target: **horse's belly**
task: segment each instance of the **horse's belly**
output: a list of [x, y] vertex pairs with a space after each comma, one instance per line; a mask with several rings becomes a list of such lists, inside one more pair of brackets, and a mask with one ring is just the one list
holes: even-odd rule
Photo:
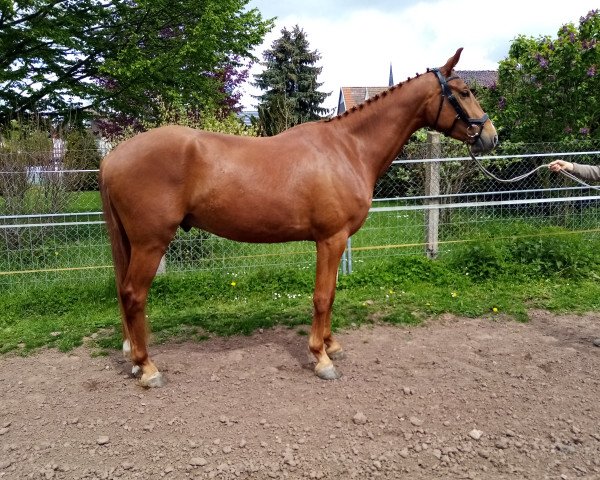
[[227, 239], [243, 242], [258, 243], [275, 243], [293, 241], [308, 240], [312, 239], [311, 229], [306, 222], [295, 221], [293, 218], [276, 215], [265, 216], [252, 212], [256, 215], [244, 215], [242, 210], [237, 212], [221, 212], [215, 215], [205, 215], [201, 217], [193, 216], [187, 220], [188, 224]]

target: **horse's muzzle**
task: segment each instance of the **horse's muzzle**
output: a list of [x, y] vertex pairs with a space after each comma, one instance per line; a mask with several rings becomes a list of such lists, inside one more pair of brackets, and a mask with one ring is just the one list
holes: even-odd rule
[[488, 152], [495, 148], [498, 143], [498, 136], [494, 127], [493, 126], [490, 128], [486, 128], [482, 129], [481, 133], [477, 138], [475, 142], [470, 145], [471, 152], [475, 154], [484, 153]]

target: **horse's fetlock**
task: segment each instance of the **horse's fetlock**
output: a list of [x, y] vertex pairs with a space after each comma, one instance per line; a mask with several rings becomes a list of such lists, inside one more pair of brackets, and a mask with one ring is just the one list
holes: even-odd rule
[[323, 341], [319, 339], [314, 337], [310, 337], [308, 343], [309, 349], [314, 355], [319, 356], [324, 352], [324, 343]]
[[140, 366], [146, 363], [147, 359], [148, 359], [148, 355], [146, 350], [143, 350], [134, 348], [131, 352], [130, 357], [131, 360], [134, 365], [138, 365]]
[[126, 354], [134, 365], [138, 365], [140, 366], [148, 362], [148, 351], [145, 344], [139, 345], [133, 341], [125, 341], [128, 343], [129, 349], [127, 352], [124, 349], [124, 354]]

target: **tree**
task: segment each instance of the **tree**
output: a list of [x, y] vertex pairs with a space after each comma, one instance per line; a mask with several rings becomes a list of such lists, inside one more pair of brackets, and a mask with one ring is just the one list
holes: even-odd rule
[[243, 132], [244, 135], [248, 134], [257, 135], [254, 130], [244, 130], [236, 116], [241, 110], [240, 100], [243, 93], [238, 89], [247, 79], [249, 72], [249, 68], [235, 66], [242, 60], [237, 56], [232, 61], [209, 75], [215, 79], [219, 86], [218, 91], [220, 96], [215, 103], [208, 103], [203, 106], [185, 104], [181, 98], [177, 98], [166, 101], [162, 98], [150, 98], [145, 102], [152, 114], [141, 116], [119, 112], [115, 112], [96, 121], [95, 128], [104, 137], [112, 140], [123, 139], [133, 134], [165, 124], [165, 122], [182, 124], [195, 128], [210, 129], [216, 124], [223, 128], [223, 133], [233, 133], [232, 130]]
[[225, 95], [219, 71], [242, 66], [244, 59], [252, 59], [251, 51], [272, 27], [272, 20], [264, 20], [256, 9], [244, 10], [249, 0], [130, 0], [18, 0], [13, 2], [0, 1], [0, 116], [21, 115], [36, 111], [59, 113], [74, 109], [112, 112], [141, 117], [152, 116], [153, 101], [171, 102], [175, 100], [192, 108], [217, 108]]
[[566, 24], [558, 31], [557, 38], [543, 37], [536, 38], [520, 36], [515, 39], [510, 48], [508, 57], [499, 63], [499, 84], [487, 93], [484, 103], [500, 130], [500, 137], [515, 142], [553, 142], [564, 140], [600, 138], [600, 15], [598, 10], [593, 10], [580, 19], [579, 25]]
[[327, 114], [328, 110], [320, 106], [325, 98], [331, 94], [317, 91], [323, 85], [316, 80], [323, 68], [314, 66], [321, 57], [317, 50], [311, 51], [305, 32], [297, 25], [289, 32], [285, 27], [281, 32], [282, 36], [271, 44], [271, 48], [263, 52], [265, 69], [262, 73], [255, 75], [255, 85], [266, 92], [256, 97], [259, 101], [259, 123], [265, 135], [274, 135], [287, 128], [305, 122], [320, 119], [322, 115]]

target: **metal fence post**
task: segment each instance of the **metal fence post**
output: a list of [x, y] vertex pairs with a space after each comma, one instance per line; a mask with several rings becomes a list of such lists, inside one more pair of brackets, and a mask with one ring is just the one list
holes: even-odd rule
[[352, 273], [352, 257], [351, 240], [350, 236], [347, 241], [346, 248], [343, 253], [341, 262], [342, 272], [344, 275]]
[[[429, 207], [425, 209], [425, 231], [426, 253], [428, 258], [433, 259], [437, 257], [438, 251], [439, 220], [440, 212], [438, 205], [440, 200], [431, 198], [425, 202]], [[425, 195], [428, 197], [437, 197], [440, 193], [440, 162], [434, 161], [425, 164]], [[440, 133], [436, 132], [427, 132], [427, 138], [429, 151], [427, 156], [431, 159], [439, 159], [441, 155]]]
[[347, 273], [350, 274], [352, 273], [352, 266], [353, 268], [352, 261], [352, 237], [349, 237], [347, 240], [346, 252], [347, 266]]

